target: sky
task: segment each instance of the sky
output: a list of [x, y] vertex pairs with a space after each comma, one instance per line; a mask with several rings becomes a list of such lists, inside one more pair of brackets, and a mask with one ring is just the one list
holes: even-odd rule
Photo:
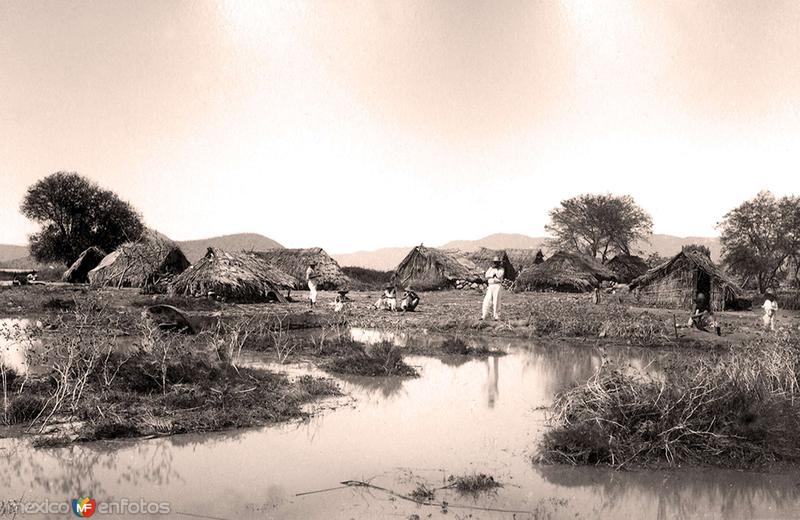
[[18, 213], [27, 186], [55, 171], [75, 171], [114, 191], [137, 207], [148, 225], [179, 241], [240, 232], [262, 233], [290, 247], [324, 246], [330, 253], [477, 238], [500, 231], [542, 236], [550, 209], [564, 199], [586, 192], [629, 194], [653, 216], [654, 232], [685, 236], [717, 235], [715, 226], [726, 212], [765, 188], [779, 195], [800, 193], [800, 2], [775, 0], [621, 1], [416, 0], [218, 1], [132, 0], [76, 1], [0, 0], [0, 243], [23, 244], [37, 226]]

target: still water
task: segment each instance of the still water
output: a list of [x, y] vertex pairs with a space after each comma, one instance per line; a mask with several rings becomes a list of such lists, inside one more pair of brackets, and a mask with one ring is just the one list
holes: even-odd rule
[[[767, 474], [712, 470], [641, 471], [615, 472], [604, 469], [533, 465], [531, 458], [546, 424], [546, 409], [556, 392], [574, 382], [587, 379], [601, 363], [600, 352], [588, 346], [544, 346], [521, 341], [483, 340], [509, 354], [479, 359], [408, 357], [407, 361], [418, 368], [421, 377], [414, 379], [339, 378], [346, 398], [324, 403], [310, 420], [272, 427], [202, 435], [185, 435], [152, 440], [93, 443], [54, 449], [31, 449], [23, 439], [0, 439], [0, 500], [62, 501], [90, 494], [98, 503], [128, 501], [167, 502], [173, 518], [296, 518], [300, 519], [359, 518], [549, 518], [799, 518], [799, 473]], [[406, 495], [421, 482], [432, 488], [443, 486], [449, 474], [488, 472], [505, 484], [499, 491], [477, 497], [461, 496], [450, 490], [437, 491], [436, 501], [448, 501], [448, 508], [417, 505], [372, 488], [339, 487], [344, 480], [361, 480]], [[610, 349], [607, 354], [645, 370], [658, 365], [657, 353], [648, 350]], [[292, 375], [308, 369], [297, 365], [284, 368]], [[355, 335], [369, 341], [369, 331], [355, 331]], [[421, 341], [397, 336], [398, 343]]]

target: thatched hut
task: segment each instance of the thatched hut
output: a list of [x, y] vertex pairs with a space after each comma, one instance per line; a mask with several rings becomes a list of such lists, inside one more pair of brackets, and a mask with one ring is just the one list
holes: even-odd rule
[[485, 271], [493, 265], [493, 258], [497, 256], [501, 259], [501, 263], [505, 273], [505, 278], [509, 280], [515, 280], [518, 274], [519, 270], [510, 260], [506, 250], [496, 250], [482, 247], [476, 251], [465, 254], [475, 265], [477, 269]]
[[632, 255], [618, 255], [606, 263], [606, 266], [614, 272], [617, 276], [618, 281], [624, 283], [629, 283], [634, 279], [644, 274], [648, 271], [649, 267], [645, 260], [638, 256]]
[[587, 256], [565, 251], [558, 251], [542, 263], [526, 269], [520, 274], [516, 282], [516, 289], [521, 290], [551, 290], [561, 292], [587, 292], [598, 286], [601, 282], [616, 279], [616, 275], [609, 269], [594, 258]]
[[485, 270], [476, 265], [467, 254], [459, 251], [430, 248], [420, 245], [411, 250], [396, 268], [394, 279], [395, 283], [405, 286], [411, 285], [418, 290], [436, 290], [450, 288], [475, 288], [484, 282], [483, 278]]
[[182, 272], [190, 266], [189, 262], [177, 244], [157, 233], [146, 233], [137, 241], [124, 243], [113, 252], [105, 256], [101, 262], [88, 273], [89, 282], [93, 285], [105, 286], [150, 288], [162, 284], [165, 279]]
[[75, 261], [63, 274], [61, 278], [63, 282], [72, 283], [89, 283], [88, 275], [90, 271], [99, 265], [106, 255], [99, 247], [92, 246], [83, 251]]
[[719, 310], [738, 307], [743, 293], [740, 287], [721, 269], [712, 262], [710, 258], [701, 252], [684, 250], [668, 261], [654, 268], [631, 282], [630, 287], [639, 303], [650, 306], [672, 308], [691, 309], [697, 293], [702, 292], [708, 299], [712, 309]]
[[541, 250], [514, 248], [504, 250], [517, 273], [517, 276], [524, 270], [544, 262], [544, 256]]
[[352, 288], [352, 282], [344, 273], [338, 263], [321, 248], [296, 249], [282, 248], [256, 252], [254, 254], [262, 258], [284, 272], [295, 278], [295, 289], [303, 289], [307, 287], [305, 278], [307, 268], [312, 260], [317, 262], [316, 271], [319, 276], [318, 289], [323, 290], [337, 290], [348, 289]]
[[205, 256], [173, 279], [168, 290], [171, 295], [190, 296], [208, 296], [211, 292], [217, 297], [228, 301], [249, 302], [272, 301], [286, 302], [283, 292], [298, 285], [298, 280], [282, 271], [254, 253], [242, 252], [233, 253], [209, 247]]

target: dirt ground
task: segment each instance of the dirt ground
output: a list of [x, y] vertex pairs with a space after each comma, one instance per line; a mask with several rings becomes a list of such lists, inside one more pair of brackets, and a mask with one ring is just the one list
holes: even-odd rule
[[[29, 317], [45, 321], [82, 299], [93, 298], [133, 322], [152, 304], [169, 304], [185, 311], [203, 327], [217, 319], [234, 319], [238, 317], [260, 317], [292, 321], [292, 328], [314, 327], [332, 323], [345, 323], [355, 327], [402, 331], [437, 332], [453, 334], [483, 334], [496, 336], [570, 338], [580, 337], [635, 345], [647, 334], [662, 336], [652, 346], [663, 343], [696, 344], [723, 347], [742, 344], [764, 335], [760, 310], [717, 313], [722, 329], [722, 336], [686, 328], [689, 310], [643, 308], [606, 301], [593, 305], [589, 294], [526, 293], [503, 293], [501, 320], [480, 320], [483, 293], [474, 290], [428, 292], [420, 294], [421, 302], [416, 311], [408, 313], [377, 310], [373, 306], [380, 294], [376, 292], [351, 292], [344, 313], [334, 313], [334, 292], [320, 292], [318, 302], [313, 312], [309, 309], [307, 292], [295, 291], [291, 294], [294, 301], [288, 304], [235, 304], [199, 299], [175, 298], [164, 295], [142, 295], [135, 289], [94, 289], [64, 284], [45, 285], [0, 288], [0, 317]], [[800, 312], [780, 310], [777, 321], [780, 327], [800, 328]], [[626, 332], [605, 334], [618, 323], [625, 322]], [[629, 332], [640, 325], [648, 330]], [[550, 327], [545, 326], [554, 321], [559, 323]]]

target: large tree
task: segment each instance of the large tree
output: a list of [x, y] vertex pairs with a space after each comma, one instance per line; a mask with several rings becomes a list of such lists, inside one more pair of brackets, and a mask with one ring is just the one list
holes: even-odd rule
[[793, 196], [777, 198], [769, 191], [762, 191], [753, 199], [745, 202], [726, 214], [718, 226], [721, 232], [722, 252], [722, 260], [731, 271], [740, 275], [745, 283], [754, 280], [760, 293], [777, 284], [788, 269], [790, 259], [800, 256], [800, 198]]
[[630, 255], [634, 243], [647, 237], [652, 234], [652, 220], [649, 214], [637, 204], [632, 197], [607, 194], [584, 194], [561, 202], [560, 206], [550, 211], [550, 222], [545, 228], [553, 237], [551, 241], [553, 246], [589, 255], [606, 261], [610, 253]]
[[31, 254], [38, 260], [44, 262], [62, 262], [69, 265], [88, 247], [95, 246], [109, 252], [125, 241], [139, 239], [144, 229], [141, 217], [130, 204], [120, 199], [115, 193], [104, 189], [76, 173], [66, 172], [57, 172], [42, 179], [29, 187], [21, 205], [21, 214], [41, 224], [41, 230], [29, 236]]

